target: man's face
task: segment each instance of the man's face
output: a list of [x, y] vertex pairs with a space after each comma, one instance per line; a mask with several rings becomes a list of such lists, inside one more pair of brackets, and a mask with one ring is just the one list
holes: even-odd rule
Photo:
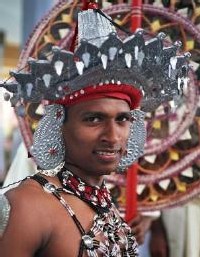
[[67, 120], [63, 126], [63, 132], [66, 148], [66, 163], [70, 164], [79, 174], [91, 176], [96, 176], [107, 175], [116, 170], [117, 167], [121, 158], [125, 154], [126, 146], [130, 128], [131, 118], [129, 105], [123, 100], [111, 98], [101, 98], [103, 99], [91, 100], [77, 104], [68, 108], [67, 116]]

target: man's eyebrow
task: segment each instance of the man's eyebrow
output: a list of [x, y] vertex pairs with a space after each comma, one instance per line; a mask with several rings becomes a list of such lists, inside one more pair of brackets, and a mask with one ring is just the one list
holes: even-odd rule
[[108, 116], [107, 113], [99, 111], [83, 111], [82, 110], [81, 115], [85, 116], [86, 115], [95, 115], [104, 116]]
[[131, 115], [131, 112], [129, 111], [123, 111], [125, 112], [120, 112], [117, 114], [121, 115], [125, 114], [126, 116], [126, 114]]
[[[81, 115], [94, 115], [105, 116], [109, 116], [109, 113], [101, 111], [83, 111], [82, 110]], [[122, 111], [124, 112], [120, 112], [116, 113], [116, 116], [127, 115], [131, 116], [131, 112], [129, 111]]]
[[131, 112], [129, 111], [125, 111], [127, 112], [121, 112], [117, 113], [116, 117], [117, 116], [122, 116], [131, 117]]

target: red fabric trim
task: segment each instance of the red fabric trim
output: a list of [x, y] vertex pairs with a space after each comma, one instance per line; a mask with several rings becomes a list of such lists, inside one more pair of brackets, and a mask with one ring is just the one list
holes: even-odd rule
[[134, 87], [130, 85], [120, 84], [122, 85], [107, 84], [109, 85], [95, 86], [90, 86], [81, 90], [77, 91], [70, 95], [67, 95], [64, 99], [60, 99], [56, 101], [51, 103], [61, 104], [62, 105], [69, 106], [85, 101], [107, 97], [109, 97], [123, 100], [127, 101], [131, 109], [134, 109], [138, 107], [141, 99], [142, 97], [141, 91]]

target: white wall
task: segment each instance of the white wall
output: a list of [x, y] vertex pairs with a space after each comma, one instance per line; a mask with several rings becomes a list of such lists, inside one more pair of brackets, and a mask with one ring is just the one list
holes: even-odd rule
[[21, 45], [22, 40], [22, 28], [21, 24], [22, 20], [22, 4], [23, 0], [0, 0], [0, 30], [1, 30], [5, 31], [6, 35], [6, 41], [10, 43], [10, 42]]

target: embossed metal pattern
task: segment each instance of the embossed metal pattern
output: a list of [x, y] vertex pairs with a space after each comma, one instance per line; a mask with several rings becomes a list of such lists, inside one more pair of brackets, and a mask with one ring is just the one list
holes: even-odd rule
[[1, 194], [0, 195], [0, 236], [3, 236], [5, 230], [7, 226], [9, 219], [11, 207], [8, 200], [5, 195]]

